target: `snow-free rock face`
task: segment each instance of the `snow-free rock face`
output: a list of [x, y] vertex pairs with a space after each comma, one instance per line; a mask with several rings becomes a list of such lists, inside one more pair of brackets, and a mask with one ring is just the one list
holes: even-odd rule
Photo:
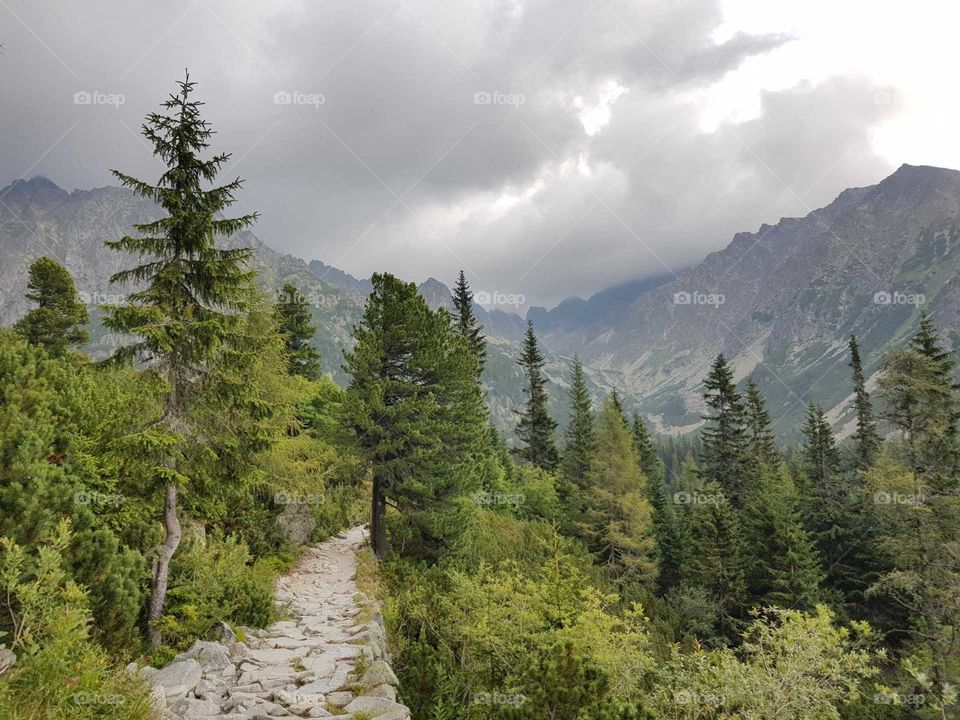
[[396, 701], [398, 680], [389, 664], [385, 635], [374, 602], [356, 587], [356, 551], [365, 543], [365, 529], [357, 528], [308, 550], [295, 571], [278, 581], [277, 598], [286, 619], [261, 630], [246, 630], [243, 642], [225, 635], [222, 642], [199, 641], [158, 672], [147, 668], [129, 668], [154, 683], [154, 695], [166, 720], [201, 720], [205, 718], [230, 718], [248, 720], [288, 717], [349, 719], [362, 712], [362, 717], [386, 720], [410, 720], [410, 710]]

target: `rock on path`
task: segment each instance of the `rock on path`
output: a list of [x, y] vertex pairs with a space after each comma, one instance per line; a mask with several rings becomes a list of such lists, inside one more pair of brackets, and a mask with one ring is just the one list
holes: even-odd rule
[[384, 633], [374, 602], [358, 591], [355, 579], [357, 565], [356, 552], [366, 541], [366, 530], [359, 526], [306, 551], [296, 570], [278, 581], [276, 596], [286, 618], [262, 630], [247, 630], [242, 643], [226, 628], [221, 642], [198, 641], [163, 669], [129, 667], [152, 681], [159, 715], [165, 719], [198, 720], [205, 718], [223, 718], [261, 720], [284, 717], [397, 720], [410, 720], [410, 710], [396, 701], [397, 679], [389, 664]]

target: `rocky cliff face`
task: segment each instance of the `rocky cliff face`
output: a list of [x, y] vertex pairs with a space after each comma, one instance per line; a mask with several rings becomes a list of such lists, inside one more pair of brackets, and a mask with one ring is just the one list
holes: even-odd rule
[[[618, 387], [629, 410], [641, 410], [663, 433], [690, 430], [699, 424], [701, 383], [715, 354], [722, 352], [733, 361], [738, 380], [753, 375], [767, 396], [780, 434], [794, 435], [809, 399], [825, 405], [841, 432], [850, 421], [846, 340], [852, 332], [860, 338], [868, 374], [875, 371], [884, 353], [911, 333], [920, 304], [931, 312], [953, 346], [960, 346], [960, 171], [906, 165], [876, 186], [846, 190], [833, 203], [802, 218], [785, 218], [775, 225], [736, 235], [727, 247], [673, 278], [657, 277], [604, 291], [587, 300], [571, 299], [550, 310], [532, 308], [528, 314], [547, 349], [555, 416], [562, 421], [566, 414], [564, 391], [569, 359], [576, 353], [585, 361], [596, 396]], [[132, 224], [157, 217], [155, 207], [115, 187], [67, 193], [47, 179], [37, 178], [0, 189], [0, 324], [10, 324], [25, 311], [26, 269], [35, 257], [46, 254], [64, 263], [91, 304], [95, 327], [91, 351], [102, 355], [120, 340], [97, 330], [95, 304], [115, 302], [125, 290], [109, 285], [108, 276], [131, 262], [104, 247], [103, 242], [132, 231]], [[290, 281], [308, 297], [318, 329], [316, 342], [327, 370], [344, 383], [341, 350], [349, 344], [352, 326], [359, 320], [371, 284], [333, 267], [276, 253], [248, 232], [234, 240], [252, 247], [262, 284], [271, 291]], [[526, 322], [519, 315], [476, 308], [490, 338], [490, 355], [485, 380], [495, 423], [507, 432], [523, 399], [521, 378], [515, 360]], [[450, 306], [448, 286], [432, 278], [418, 287], [431, 307]]]
[[692, 427], [702, 410], [698, 390], [712, 358], [720, 351], [733, 361], [739, 379], [754, 374], [769, 401], [781, 432], [797, 427], [805, 404], [812, 399], [833, 410], [832, 417], [842, 429], [847, 421], [849, 392], [846, 341], [852, 332], [860, 337], [868, 372], [875, 371], [883, 353], [899, 344], [914, 327], [918, 307], [925, 306], [956, 347], [960, 293], [960, 171], [906, 165], [876, 186], [846, 190], [831, 204], [803, 218], [784, 218], [774, 226], [763, 225], [756, 233], [738, 233], [728, 247], [610, 313], [605, 321], [562, 323], [545, 331], [545, 343], [556, 352], [581, 355], [589, 364], [621, 370], [629, 393], [663, 429]]

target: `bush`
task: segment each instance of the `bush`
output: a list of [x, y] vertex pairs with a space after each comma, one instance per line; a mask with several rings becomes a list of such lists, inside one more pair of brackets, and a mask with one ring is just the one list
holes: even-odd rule
[[269, 561], [254, 562], [245, 544], [232, 535], [221, 539], [214, 536], [204, 544], [196, 542], [181, 549], [171, 564], [171, 585], [164, 614], [161, 620], [161, 630], [169, 644], [185, 649], [195, 638], [204, 637], [219, 620], [234, 624], [261, 627], [268, 625], [275, 619], [274, 590], [275, 569]]
[[29, 578], [24, 575], [29, 563], [24, 549], [8, 538], [1, 539], [0, 586], [6, 605], [4, 615], [10, 618], [10, 644], [17, 656], [17, 664], [0, 678], [0, 717], [16, 720], [144, 720], [151, 715], [149, 692], [138, 679], [111, 665], [105, 652], [89, 638], [90, 612], [86, 591], [67, 577], [63, 559], [70, 542], [69, 524], [64, 520], [47, 546], [39, 549], [34, 572]]

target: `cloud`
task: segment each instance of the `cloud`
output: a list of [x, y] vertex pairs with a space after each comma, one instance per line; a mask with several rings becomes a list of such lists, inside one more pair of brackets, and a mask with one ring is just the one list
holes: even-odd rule
[[[188, 65], [218, 133], [214, 148], [234, 152], [232, 173], [248, 178], [239, 209], [262, 211], [258, 234], [276, 249], [338, 265], [358, 276], [385, 268], [418, 281], [431, 274], [449, 281], [464, 266], [477, 288], [518, 293], [543, 303], [689, 264], [725, 243], [732, 233], [789, 213], [800, 214], [850, 183], [875, 182], [886, 168], [869, 146], [870, 130], [897, 109], [865, 79], [843, 78], [765, 95], [760, 117], [706, 133], [699, 126], [695, 94], [753, 57], [779, 49], [788, 36], [735, 34], [720, 44], [712, 38], [723, 20], [717, 0], [638, 4], [629, 0], [334, 0], [323, 4], [286, 0], [270, 8], [221, 0], [176, 3], [108, 2], [50, 12], [27, 0], [10, 2], [12, 34], [0, 59], [0, 120], [4, 128], [0, 181], [42, 172], [66, 187], [107, 184], [111, 166], [150, 178], [158, 167], [136, 132], [144, 114], [158, 105]], [[122, 105], [76, 105], [72, 98], [78, 90], [122, 94]]]

